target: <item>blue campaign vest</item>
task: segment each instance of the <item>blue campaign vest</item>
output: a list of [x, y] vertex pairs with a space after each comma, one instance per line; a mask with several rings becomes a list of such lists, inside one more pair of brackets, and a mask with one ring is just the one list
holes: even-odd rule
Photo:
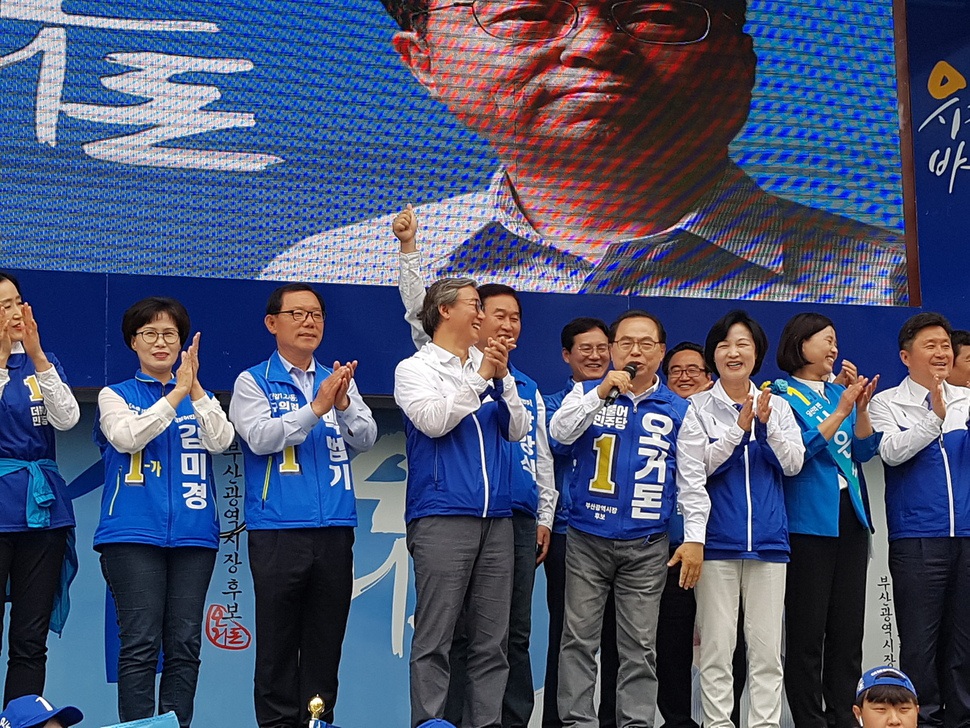
[[537, 462], [538, 428], [538, 407], [537, 403], [538, 391], [536, 383], [524, 373], [510, 366], [510, 371], [514, 376], [518, 394], [529, 415], [529, 431], [523, 440], [506, 444], [510, 448], [511, 492], [513, 511], [537, 517], [538, 511]]
[[[203, 446], [199, 427], [190, 398], [186, 396], [177, 407], [174, 421], [138, 453], [130, 454], [119, 452], [105, 438], [100, 427], [100, 410], [95, 414], [94, 439], [100, 448], [105, 467], [105, 484], [102, 495], [101, 516], [94, 538], [95, 547], [108, 543], [136, 543], [164, 547], [195, 547], [218, 548], [219, 523], [215, 494], [215, 482], [210, 455]], [[164, 384], [139, 371], [134, 378], [109, 387], [136, 412], [144, 412], [175, 387], [174, 379]]]
[[[246, 522], [248, 530], [267, 530], [357, 525], [356, 504], [348, 448], [340, 433], [335, 414], [332, 409], [312, 429], [304, 442], [269, 455], [256, 455], [240, 437], [241, 448], [244, 454], [246, 492], [245, 499]], [[266, 396], [272, 417], [276, 418], [305, 406], [307, 401], [300, 387], [296, 385], [280, 359], [278, 352], [274, 352], [270, 359], [247, 370]], [[314, 392], [333, 371], [315, 361]]]
[[[56, 460], [54, 428], [48, 423], [47, 414], [32, 361], [25, 353], [11, 354], [6, 365], [10, 379], [0, 398], [0, 459], [33, 463]], [[0, 532], [28, 531], [27, 513], [31, 487], [31, 474], [28, 469], [17, 467], [0, 476]], [[66, 490], [66, 483], [56, 468], [47, 463], [41, 470], [53, 497], [46, 506], [45, 528], [73, 527], [75, 520], [72, 505]], [[66, 378], [58, 361], [52, 353], [46, 352], [47, 357], [65, 383]]]
[[[565, 534], [568, 526], [568, 514], [570, 506], [570, 492], [568, 480], [573, 470], [572, 446], [563, 445], [554, 440], [550, 434], [549, 442], [553, 457], [554, 476], [556, 488], [559, 493], [555, 514], [553, 529], [555, 533]], [[571, 377], [566, 387], [558, 392], [543, 396], [545, 406], [547, 433], [549, 423], [555, 413], [560, 407], [565, 396], [572, 390], [575, 385]]]
[[[676, 501], [676, 439], [689, 403], [660, 383], [656, 391], [635, 406], [628, 395], [621, 395], [614, 405], [600, 409], [593, 422], [571, 447], [577, 465], [570, 483], [571, 506], [569, 516], [569, 525], [586, 533], [612, 539], [629, 540], [666, 532]], [[583, 382], [584, 393], [598, 386], [599, 381]]]
[[[711, 502], [704, 558], [741, 558], [748, 554], [759, 554], [769, 561], [788, 561], [783, 555], [789, 552], [788, 528], [781, 469], [767, 440], [757, 437], [752, 439], [747, 437], [737, 447], [734, 454], [708, 479], [707, 487]], [[751, 508], [747, 505], [747, 483], [751, 491]], [[760, 422], [755, 425], [756, 432], [765, 430]], [[751, 537], [750, 544], [748, 540], [749, 522]]]

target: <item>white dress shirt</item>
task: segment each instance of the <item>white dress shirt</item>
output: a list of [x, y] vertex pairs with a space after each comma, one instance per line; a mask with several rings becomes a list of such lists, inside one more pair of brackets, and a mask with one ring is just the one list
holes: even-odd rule
[[[131, 454], [141, 451], [152, 440], [166, 430], [176, 417], [176, 411], [163, 395], [154, 405], [140, 413], [133, 411], [123, 398], [109, 387], [105, 387], [99, 393], [100, 427], [108, 442], [119, 452]], [[206, 396], [192, 402], [200, 432], [203, 446], [208, 452], [215, 454], [224, 452], [231, 444], [235, 436], [235, 432], [218, 401], [212, 397]]]
[[[481, 397], [491, 384], [478, 374], [484, 355], [475, 347], [470, 348], [464, 365], [457, 356], [433, 343], [428, 343], [413, 356], [399, 363], [395, 372], [394, 399], [418, 430], [432, 438], [442, 437], [451, 431], [467, 416], [477, 411], [482, 403]], [[520, 441], [529, 431], [528, 414], [518, 394], [514, 378], [510, 372], [502, 380], [502, 397], [510, 412], [509, 441]]]
[[[62, 381], [55, 367], [52, 366], [44, 372], [34, 372], [43, 398], [49, 424], [59, 431], [65, 431], [71, 429], [80, 420], [80, 410], [79, 405], [70, 388], [66, 383]], [[9, 370], [3, 366], [0, 370], [0, 397], [10, 380]], [[20, 341], [12, 343], [11, 354], [26, 354]]]
[[910, 459], [946, 432], [967, 428], [968, 413], [970, 409], [970, 390], [943, 382], [944, 401], [946, 406], [946, 418], [941, 420], [927, 405], [928, 390], [907, 376], [898, 386], [878, 393], [873, 397], [869, 407], [870, 420], [875, 431], [884, 433], [879, 448], [880, 457], [887, 465], [896, 466]]
[[235, 383], [229, 409], [230, 417], [245, 442], [256, 455], [267, 455], [282, 451], [285, 447], [303, 444], [315, 425], [322, 420], [335, 426], [348, 446], [358, 452], [365, 452], [373, 446], [377, 438], [377, 426], [370, 409], [364, 402], [353, 379], [348, 388], [349, 407], [342, 411], [333, 407], [320, 418], [314, 413], [310, 403], [314, 397], [312, 372], [316, 372], [316, 361], [312, 358], [310, 366], [304, 371], [280, 356], [280, 360], [289, 372], [293, 382], [301, 389], [308, 403], [296, 410], [287, 412], [279, 417], [273, 417], [267, 397], [248, 371], [241, 372]]

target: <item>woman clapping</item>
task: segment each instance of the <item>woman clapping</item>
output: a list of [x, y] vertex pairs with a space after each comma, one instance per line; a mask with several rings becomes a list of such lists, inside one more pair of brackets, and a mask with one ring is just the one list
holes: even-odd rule
[[125, 312], [121, 327], [125, 343], [136, 353], [140, 367], [134, 378], [101, 390], [95, 434], [105, 463], [105, 481], [100, 522], [95, 534], [95, 547], [101, 554], [102, 571], [112, 593], [117, 611], [121, 645], [118, 668], [119, 716], [123, 722], [150, 717], [155, 713], [155, 673], [160, 647], [165, 653], [158, 698], [158, 713], [174, 711], [182, 728], [190, 725], [198, 676], [204, 603], [217, 552], [219, 531], [210, 454], [219, 454], [230, 446], [235, 433], [218, 401], [199, 384], [199, 333], [195, 336], [172, 375], [191, 329], [186, 309], [175, 299], [152, 297], [136, 303]]

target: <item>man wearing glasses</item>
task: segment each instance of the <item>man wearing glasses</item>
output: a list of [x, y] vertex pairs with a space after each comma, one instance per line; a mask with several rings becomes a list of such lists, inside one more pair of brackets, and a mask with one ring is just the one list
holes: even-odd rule
[[245, 506], [250, 566], [254, 583], [256, 616], [255, 711], [259, 728], [297, 728], [310, 720], [306, 708], [309, 698], [319, 694], [325, 702], [324, 722], [332, 724], [337, 692], [338, 668], [352, 594], [354, 529], [357, 519], [349, 451], [368, 451], [376, 441], [377, 427], [353, 380], [357, 361], [325, 367], [314, 356], [324, 334], [325, 306], [321, 295], [307, 284], [295, 283], [278, 288], [269, 297], [264, 323], [278, 345], [268, 360], [241, 373], [235, 383], [229, 412], [240, 438], [245, 461]]
[[710, 388], [713, 384], [712, 375], [705, 362], [703, 355], [703, 349], [700, 345], [693, 342], [686, 341], [678, 344], [667, 352], [663, 360], [661, 368], [669, 388], [685, 399], [696, 393]]
[[522, 402], [507, 358], [515, 343], [499, 333], [480, 342], [485, 313], [474, 281], [466, 278], [444, 278], [433, 283], [424, 295], [419, 318], [425, 334], [432, 340], [395, 368], [394, 397], [404, 415], [408, 472], [406, 504], [407, 544], [413, 562], [416, 599], [409, 670], [410, 680], [411, 725], [444, 717], [451, 677], [449, 660], [458, 617], [463, 616], [467, 643], [466, 674], [462, 725], [471, 727], [502, 726], [503, 700], [509, 674], [507, 647], [512, 593], [513, 535], [513, 496], [510, 481], [512, 448], [507, 445], [530, 434], [530, 416]]
[[[619, 317], [609, 329], [613, 370], [600, 381], [580, 382], [565, 398], [549, 424], [550, 436], [563, 445], [571, 445], [575, 465], [570, 480], [570, 506], [566, 550], [565, 616], [559, 666], [558, 708], [564, 727], [598, 726], [593, 700], [596, 666], [605, 602], [611, 587], [615, 596], [619, 668], [616, 707], [617, 726], [652, 725], [657, 705], [656, 634], [659, 608], [668, 566], [681, 565], [680, 587], [692, 589], [700, 575], [710, 501], [703, 486], [691, 485], [676, 460], [678, 433], [689, 403], [666, 388], [656, 375], [665, 351], [665, 332], [659, 320], [647, 312], [632, 309]], [[676, 501], [684, 516], [684, 543], [669, 557], [667, 529]]]
[[[549, 629], [542, 713], [542, 728], [562, 728], [557, 702], [559, 657], [564, 615], [566, 538], [569, 506], [568, 477], [572, 469], [571, 447], [550, 441], [553, 452], [555, 484], [559, 494], [548, 555], [544, 563], [547, 587], [546, 592], [549, 615]], [[563, 390], [545, 396], [547, 425], [567, 394], [574, 388], [577, 382], [600, 381], [609, 368], [609, 329], [604, 321], [592, 317], [579, 317], [568, 322], [561, 331], [561, 355], [571, 372]], [[615, 704], [617, 664], [613, 599], [611, 594], [605, 605], [600, 657], [600, 685], [599, 728], [616, 727]]]
[[[420, 207], [424, 236], [421, 242], [433, 275], [480, 275], [524, 290], [882, 304], [903, 303], [907, 299], [904, 246], [896, 234], [767, 194], [729, 158], [728, 146], [746, 123], [757, 64], [750, 35], [744, 33], [745, 0], [513, 0], [464, 1], [382, 0], [401, 28], [392, 40], [395, 49], [423, 87], [467, 127], [489, 141], [502, 165], [488, 189]], [[300, 275], [311, 269], [333, 282], [393, 284], [397, 273], [386, 257], [390, 220], [382, 218], [306, 239], [271, 264], [267, 277]]]

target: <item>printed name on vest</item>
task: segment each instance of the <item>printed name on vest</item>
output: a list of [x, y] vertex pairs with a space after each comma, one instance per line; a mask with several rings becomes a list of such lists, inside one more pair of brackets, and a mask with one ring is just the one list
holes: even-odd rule
[[661, 516], [664, 486], [667, 480], [667, 461], [671, 443], [663, 437], [670, 434], [674, 427], [673, 419], [665, 415], [647, 412], [643, 415], [641, 426], [644, 433], [638, 437], [638, 455], [646, 458], [646, 462], [635, 474], [634, 492], [631, 504], [631, 517], [635, 519], [648, 520], [659, 520]]

